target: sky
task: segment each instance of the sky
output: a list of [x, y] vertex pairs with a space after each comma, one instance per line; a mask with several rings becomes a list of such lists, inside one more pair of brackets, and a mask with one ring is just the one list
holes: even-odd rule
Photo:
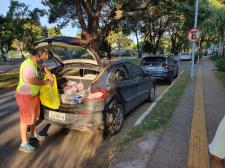
[[[20, 2], [24, 3], [29, 6], [30, 10], [31, 9], [38, 7], [37, 8], [47, 9], [41, 2], [41, 0], [17, 0]], [[71, 27], [69, 24], [68, 26], [62, 29], [61, 30], [62, 34], [66, 36], [70, 36], [74, 37], [78, 32], [79, 34], [79, 30], [74, 27]], [[10, 0], [1, 0], [0, 10], [0, 14], [5, 15], [6, 15], [7, 12], [10, 4]], [[57, 25], [55, 24], [49, 24], [48, 21], [48, 17], [46, 16], [41, 18], [41, 22], [43, 26], [52, 27]]]
[[[29, 6], [30, 9], [36, 8], [47, 9], [41, 2], [41, 0], [18, 0], [19, 2], [24, 3]], [[73, 37], [81, 31], [76, 28], [77, 27], [71, 27], [73, 26], [69, 25], [68, 26], [62, 29], [61, 30], [62, 34], [66, 36], [70, 36]], [[0, 14], [5, 15], [6, 15], [7, 12], [10, 4], [10, 0], [1, 0], [0, 10]], [[56, 26], [56, 24], [49, 24], [48, 21], [48, 16], [45, 16], [41, 18], [41, 23], [43, 26], [50, 27]], [[134, 35], [130, 35], [132, 36], [128, 36], [136, 43], [136, 40]]]

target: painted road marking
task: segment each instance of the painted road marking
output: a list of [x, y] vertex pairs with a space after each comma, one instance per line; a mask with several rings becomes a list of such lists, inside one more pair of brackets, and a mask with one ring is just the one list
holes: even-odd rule
[[160, 101], [165, 94], [174, 84], [180, 77], [184, 72], [184, 70], [182, 70], [180, 74], [174, 82], [165, 90], [164, 91], [150, 106], [148, 108], [136, 121], [134, 125], [133, 125], [134, 127], [140, 124], [149, 114], [155, 106], [156, 105], [158, 101]]
[[205, 120], [204, 104], [203, 99], [203, 92], [202, 77], [201, 70], [199, 67], [197, 73], [196, 88], [194, 106], [192, 117], [191, 133], [190, 137], [189, 146], [188, 160], [187, 167], [190, 168], [209, 168], [208, 146], [207, 140], [207, 136]]

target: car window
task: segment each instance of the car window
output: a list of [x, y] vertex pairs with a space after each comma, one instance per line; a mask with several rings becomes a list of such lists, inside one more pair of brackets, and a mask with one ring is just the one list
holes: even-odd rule
[[154, 65], [152, 66], [156, 65], [154, 66], [160, 65], [162, 65], [160, 64], [166, 61], [166, 58], [164, 57], [147, 57], [143, 59], [141, 64], [145, 66], [146, 65]]
[[116, 81], [121, 81], [129, 79], [128, 78], [128, 73], [125, 67], [121, 65], [121, 66], [116, 67], [113, 71], [112, 75], [111, 76], [111, 80]]
[[164, 62], [165, 60], [165, 58], [163, 57], [147, 57], [142, 60], [145, 62]]
[[91, 53], [88, 52], [87, 49], [84, 48], [79, 46], [64, 47], [60, 46], [52, 46], [52, 48], [53, 52], [57, 54], [62, 60], [77, 59], [87, 59], [94, 60], [94, 58], [91, 54]]
[[138, 66], [130, 63], [126, 63], [126, 66], [128, 70], [129, 79], [140, 77], [144, 77], [145, 75], [143, 70]]

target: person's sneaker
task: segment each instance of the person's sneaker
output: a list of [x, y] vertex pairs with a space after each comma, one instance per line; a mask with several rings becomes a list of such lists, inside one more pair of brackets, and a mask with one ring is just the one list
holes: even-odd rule
[[35, 149], [33, 146], [27, 143], [28, 144], [22, 144], [19, 146], [19, 150], [24, 152], [29, 153], [33, 152]]
[[36, 136], [30, 137], [30, 140], [28, 141], [36, 141], [34, 140], [42, 141], [46, 139], [46, 136], [44, 136], [37, 134]]

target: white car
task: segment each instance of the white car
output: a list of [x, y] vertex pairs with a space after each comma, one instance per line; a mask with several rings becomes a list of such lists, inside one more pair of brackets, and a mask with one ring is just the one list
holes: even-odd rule
[[182, 53], [180, 56], [180, 60], [182, 61], [191, 60], [192, 59], [191, 54], [190, 55], [187, 51], [186, 53]]

